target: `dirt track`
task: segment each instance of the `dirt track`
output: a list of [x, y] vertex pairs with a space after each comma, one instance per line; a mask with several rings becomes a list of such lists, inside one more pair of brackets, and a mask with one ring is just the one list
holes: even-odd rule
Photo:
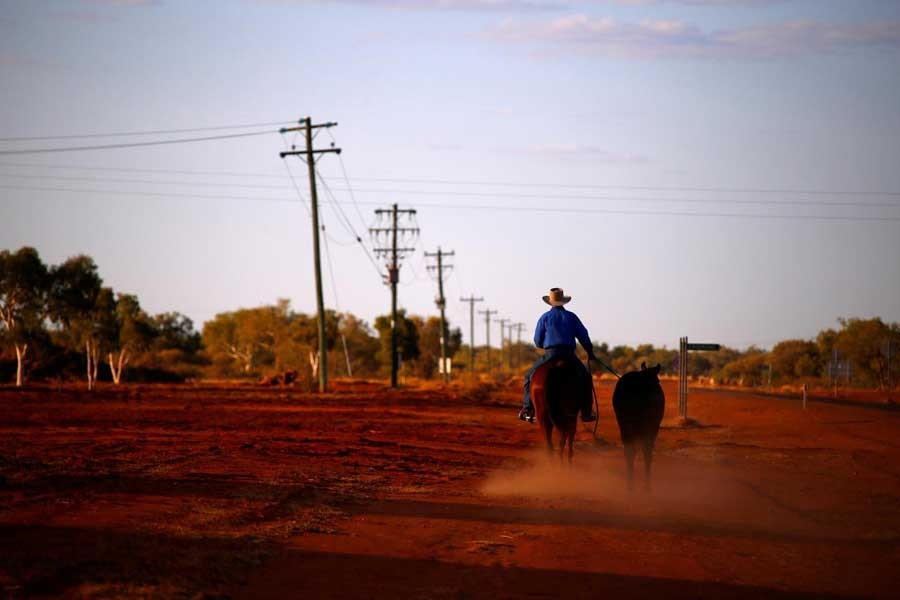
[[574, 471], [566, 471], [542, 452], [536, 428], [516, 421], [517, 389], [463, 391], [422, 388], [391, 392], [379, 385], [343, 385], [324, 398], [291, 390], [247, 387], [131, 386], [88, 394], [75, 388], [0, 389], [0, 584], [9, 598], [41, 595], [297, 597], [406, 597], [417, 598], [508, 597], [723, 598], [856, 596], [895, 597], [900, 594], [900, 412], [813, 402], [805, 413], [794, 401], [728, 392], [694, 391], [690, 408], [700, 427], [674, 427], [675, 387], [666, 383], [667, 418], [660, 436], [652, 490], [628, 492], [610, 402], [611, 386], [601, 386], [600, 441], [580, 430]]

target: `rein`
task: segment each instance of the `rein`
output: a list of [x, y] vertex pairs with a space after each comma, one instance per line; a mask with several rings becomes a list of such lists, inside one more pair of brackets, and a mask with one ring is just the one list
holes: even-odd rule
[[[607, 365], [598, 359], [593, 359], [597, 362], [608, 371], [612, 374], [618, 379], [621, 379], [621, 376], [611, 367]], [[588, 357], [588, 369], [590, 373], [590, 364], [592, 358]]]
[[[599, 422], [599, 406], [598, 395], [594, 384], [591, 367], [591, 357], [587, 357], [586, 366], [590, 377], [592, 393], [594, 402], [595, 412], [598, 418], [594, 423], [593, 432], [595, 438]], [[599, 363], [608, 371], [619, 379], [622, 377], [612, 368], [601, 361], [594, 359]]]

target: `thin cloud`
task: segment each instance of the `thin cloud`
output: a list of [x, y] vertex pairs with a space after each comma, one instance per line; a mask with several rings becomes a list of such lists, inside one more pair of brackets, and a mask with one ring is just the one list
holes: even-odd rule
[[162, 4], [161, 0], [88, 0], [92, 4], [121, 7], [142, 6], [158, 5]]
[[505, 20], [484, 35], [489, 39], [499, 42], [541, 44], [576, 48], [607, 56], [625, 58], [688, 57], [708, 57], [759, 58], [818, 53], [865, 47], [900, 47], [900, 21], [839, 24], [814, 21], [792, 21], [775, 24], [706, 32], [690, 23], [678, 20], [647, 20], [636, 23], [619, 22], [613, 19], [576, 14], [540, 21]]
[[507, 12], [530, 11], [562, 10], [570, 8], [569, 3], [563, 0], [255, 0], [259, 4], [352, 4], [370, 7], [405, 10], [437, 10], [483, 12]]
[[58, 64], [36, 60], [28, 56], [9, 52], [0, 52], [0, 67], [12, 67], [35, 68], [49, 68], [58, 67]]
[[603, 147], [592, 145], [585, 145], [573, 143], [565, 143], [559, 144], [545, 143], [543, 144], [532, 144], [527, 146], [522, 150], [526, 153], [531, 154], [560, 157], [589, 156], [591, 159], [614, 163], [645, 163], [650, 161], [645, 155], [612, 151]]
[[705, 6], [764, 6], [788, 2], [789, 0], [596, 0], [598, 3], [610, 5], [627, 6], [649, 6], [669, 3], [674, 4]]
[[84, 11], [67, 11], [54, 14], [49, 17], [55, 20], [67, 22], [92, 23], [105, 23], [114, 22], [119, 19], [109, 14], [101, 14], [96, 12]]

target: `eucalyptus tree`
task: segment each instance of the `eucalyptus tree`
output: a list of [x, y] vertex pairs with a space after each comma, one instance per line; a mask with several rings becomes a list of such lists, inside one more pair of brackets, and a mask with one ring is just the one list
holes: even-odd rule
[[14, 253], [5, 250], [0, 253], [0, 321], [3, 339], [14, 345], [17, 359], [16, 386], [22, 386], [24, 377], [24, 363], [31, 339], [42, 329], [47, 307], [48, 270], [35, 249], [30, 247], [23, 247]]
[[[149, 349], [157, 334], [153, 321], [141, 308], [138, 299], [135, 295], [121, 293], [116, 296], [114, 318], [109, 324], [110, 328], [105, 329], [109, 365], [114, 385], [119, 385], [124, 370], [132, 355]], [[106, 314], [100, 311], [100, 315]]]
[[97, 375], [101, 344], [104, 337], [109, 337], [108, 329], [110, 325], [109, 313], [114, 307], [111, 290], [103, 287], [96, 265], [91, 257], [84, 255], [79, 255], [70, 258], [61, 264], [51, 268], [48, 300], [49, 316], [60, 328], [60, 334], [65, 344], [74, 350], [84, 349], [87, 360], [87, 372], [88, 390], [92, 389]]

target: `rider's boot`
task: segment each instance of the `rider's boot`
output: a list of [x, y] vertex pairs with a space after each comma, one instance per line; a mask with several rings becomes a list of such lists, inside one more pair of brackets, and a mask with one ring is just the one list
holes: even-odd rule
[[593, 422], [597, 421], [597, 416], [593, 414], [589, 411], [585, 412], [582, 412], [582, 421], [586, 423], [589, 422]]
[[519, 419], [530, 423], [534, 423], [534, 418], [533, 411], [526, 408], [522, 408], [519, 414]]

